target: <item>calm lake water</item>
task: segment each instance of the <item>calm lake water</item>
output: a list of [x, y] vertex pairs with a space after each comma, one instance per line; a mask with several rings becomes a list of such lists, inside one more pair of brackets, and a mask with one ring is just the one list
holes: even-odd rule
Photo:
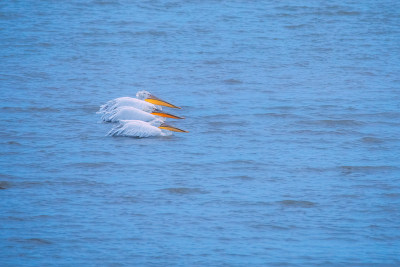
[[[166, 0], [142, 1], [6, 1], [0, 3], [0, 266], [262, 266], [287, 265], [400, 266], [400, 1], [375, 1], [170, 1]], [[167, 137], [141, 139], [104, 136], [113, 125], [101, 123], [97, 110], [100, 105], [115, 97], [134, 96], [138, 90], [145, 90], [183, 108], [169, 111], [186, 119], [169, 123], [191, 132]]]

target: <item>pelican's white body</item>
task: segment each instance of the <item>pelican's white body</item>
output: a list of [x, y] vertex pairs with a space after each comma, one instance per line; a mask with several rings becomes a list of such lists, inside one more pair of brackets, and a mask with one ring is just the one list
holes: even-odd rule
[[168, 133], [164, 133], [161, 129], [152, 125], [160, 125], [159, 121], [146, 122], [138, 120], [121, 120], [119, 125], [115, 126], [108, 134], [110, 136], [118, 136], [141, 137], [164, 136], [170, 135]]
[[139, 120], [143, 121], [148, 122], [155, 120], [163, 122], [165, 119], [156, 116], [136, 108], [132, 107], [128, 107], [124, 106], [125, 107], [120, 107], [113, 110], [109, 112], [103, 114], [102, 119], [103, 121], [110, 122], [117, 122], [121, 120]]
[[151, 112], [157, 109], [161, 110], [161, 108], [155, 105], [140, 99], [129, 97], [121, 97], [109, 101], [105, 104], [101, 106], [100, 105], [100, 109], [98, 113], [105, 113], [110, 112], [117, 108], [126, 106], [129, 107], [133, 107], [146, 112]]

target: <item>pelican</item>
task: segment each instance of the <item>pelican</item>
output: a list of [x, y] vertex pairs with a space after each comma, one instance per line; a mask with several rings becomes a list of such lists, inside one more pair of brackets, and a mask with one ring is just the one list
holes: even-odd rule
[[166, 118], [183, 119], [183, 117], [179, 117], [168, 113], [163, 112], [159, 110], [154, 110], [151, 114], [136, 108], [127, 106], [123, 106], [115, 109], [109, 112], [103, 113], [102, 120], [106, 122], [117, 122], [121, 120], [139, 120], [149, 122], [154, 120], [158, 120], [164, 122]]
[[146, 122], [138, 120], [121, 120], [119, 124], [112, 129], [110, 131], [107, 135], [110, 136], [119, 136], [140, 137], [163, 136], [169, 135], [161, 130], [163, 129], [178, 132], [188, 132], [178, 128], [168, 125], [164, 123], [159, 120], [155, 120], [150, 122]]
[[150, 113], [156, 110], [161, 110], [160, 106], [164, 106], [174, 108], [180, 108], [154, 96], [150, 93], [146, 91], [139, 91], [136, 95], [137, 98], [127, 97], [122, 97], [114, 99], [109, 101], [105, 104], [101, 106], [98, 113], [103, 114], [111, 111], [119, 107], [128, 106], [136, 108]]

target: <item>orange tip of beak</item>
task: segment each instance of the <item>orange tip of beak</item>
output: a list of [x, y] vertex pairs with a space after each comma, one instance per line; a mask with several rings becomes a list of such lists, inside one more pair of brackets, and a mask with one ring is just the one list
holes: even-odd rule
[[189, 132], [175, 127], [168, 125], [164, 123], [162, 124], [161, 124], [158, 128], [171, 131], [178, 132], [182, 132], [189, 133]]
[[167, 113], [163, 112], [159, 110], [156, 110], [150, 113], [153, 115], [154, 115], [167, 118], [178, 119], [184, 119], [184, 117], [181, 117]]
[[161, 106], [165, 106], [167, 107], [181, 109], [181, 108], [165, 101], [158, 98], [152, 95], [151, 95], [146, 99], [144, 101], [151, 103], [155, 105]]

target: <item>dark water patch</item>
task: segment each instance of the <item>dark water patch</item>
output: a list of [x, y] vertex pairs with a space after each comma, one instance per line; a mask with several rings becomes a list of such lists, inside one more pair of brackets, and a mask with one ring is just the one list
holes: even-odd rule
[[225, 114], [219, 114], [215, 115], [208, 115], [197, 118], [200, 119], [206, 121], [223, 120], [227, 118], [227, 115]]
[[274, 107], [268, 107], [268, 109], [272, 110], [276, 110], [274, 109], [279, 110], [286, 111], [298, 109], [294, 106], [276, 106]]
[[226, 165], [232, 166], [233, 164], [233, 166], [238, 165], [252, 165], [257, 164], [259, 163], [253, 160], [232, 160], [228, 161], [220, 162], [221, 164]]
[[386, 193], [384, 194], [383, 195], [383, 196], [388, 198], [399, 199], [400, 197], [400, 193]]
[[360, 195], [350, 194], [342, 194], [337, 196], [339, 200], [340, 199], [348, 199], [346, 198], [351, 199], [360, 199], [361, 197]]
[[61, 186], [64, 187], [71, 187], [88, 188], [86, 187], [92, 188], [97, 187], [95, 188], [103, 187], [103, 188], [107, 187], [107, 184], [96, 181], [87, 180], [79, 179], [70, 179], [62, 178], [64, 179], [46, 180], [45, 179], [39, 180], [20, 180], [13, 182], [13, 187], [17, 188], [28, 189], [26, 188], [45, 187], [50, 187], [48, 186], [55, 187]]
[[9, 179], [14, 179], [14, 180], [19, 178], [16, 176], [15, 176], [8, 174], [0, 173], [0, 178]]
[[315, 206], [316, 204], [316, 203], [309, 201], [290, 200], [283, 200], [281, 201], [277, 201], [276, 203], [283, 206], [292, 207], [310, 208]]
[[5, 217], [5, 219], [12, 221], [38, 221], [47, 220], [55, 217], [60, 218], [64, 216], [54, 216], [44, 215], [30, 216], [26, 216], [24, 215], [23, 217], [11, 216]]
[[296, 170], [300, 172], [311, 173], [317, 173], [319, 174], [328, 172], [334, 170], [330, 167], [303, 167]]
[[35, 181], [22, 181], [14, 182], [13, 185], [16, 188], [20, 188], [24, 189], [38, 187], [42, 187], [51, 183], [51, 181], [45, 180], [39, 180]]
[[19, 142], [15, 141], [9, 141], [5, 143], [8, 145], [17, 146], [22, 146]]
[[11, 183], [7, 181], [0, 181], [0, 190], [2, 190], [7, 189], [11, 187]]
[[365, 123], [360, 121], [352, 120], [348, 120], [342, 119], [344, 120], [315, 120], [303, 121], [299, 121], [297, 122], [301, 124], [312, 125], [318, 125], [328, 127], [351, 127], [364, 125]]
[[236, 79], [227, 79], [222, 81], [225, 82], [223, 83], [230, 85], [235, 85], [242, 84], [243, 82], [243, 81]]
[[202, 62], [205, 64], [208, 65], [217, 65], [223, 63], [219, 60], [206, 60]]
[[363, 137], [362, 139], [361, 137], [361, 141], [364, 143], [371, 144], [377, 144], [384, 143], [384, 140], [380, 139], [381, 138], [371, 137]]
[[227, 22], [233, 21], [239, 19], [240, 17], [232, 15], [222, 15], [221, 18], [222, 21]]
[[299, 11], [312, 10], [316, 8], [314, 8], [309, 6], [299, 5], [286, 5], [284, 6], [279, 6], [274, 8], [277, 10], [294, 11]]
[[360, 173], [371, 174], [375, 173], [379, 173], [386, 172], [395, 171], [399, 170], [399, 168], [394, 166], [340, 166], [338, 167], [341, 172], [345, 174]]
[[378, 112], [376, 113], [370, 113], [354, 114], [354, 116], [356, 116], [360, 118], [371, 119], [371, 118], [384, 119], [400, 119], [400, 112]]
[[250, 123], [247, 121], [230, 121], [224, 120], [226, 121], [211, 121], [207, 123], [209, 126], [214, 127], [224, 127], [233, 126], [240, 127], [248, 125]]
[[120, 2], [118, 1], [111, 1], [99, 0], [95, 0], [92, 2], [94, 5], [105, 6], [116, 6], [120, 5]]
[[72, 107], [63, 109], [63, 111], [70, 113], [72, 112], [81, 111], [88, 114], [92, 114], [98, 111], [100, 105], [90, 105], [87, 103], [83, 104], [78, 104], [78, 106], [76, 107]]
[[110, 24], [118, 26], [122, 26], [135, 25], [143, 24], [143, 22], [130, 20], [129, 21], [125, 20], [117, 20], [119, 21], [114, 21], [110, 23]]
[[336, 16], [357, 16], [361, 14], [360, 12], [354, 11], [338, 10], [340, 11], [335, 12], [334, 16], [335, 15]]
[[[264, 207], [271, 206], [275, 203], [264, 201], [251, 201], [241, 200], [239, 201], [228, 201], [227, 200], [226, 205], [232, 206], [249, 207]], [[221, 204], [221, 201], [218, 201], [218, 204]]]
[[137, 196], [125, 195], [126, 196], [122, 196], [114, 201], [108, 203], [120, 204], [118, 203], [137, 203], [141, 201], [142, 200], [138, 197]]
[[310, 26], [311, 25], [304, 24], [300, 24], [298, 25], [290, 25], [284, 26], [285, 28], [290, 29], [302, 29]]
[[28, 221], [30, 220], [26, 217], [20, 217], [12, 216], [9, 216], [5, 217], [5, 220], [14, 221], [19, 221], [17, 222], [22, 221]]
[[149, 31], [144, 31], [130, 32], [126, 32], [127, 34], [129, 33], [133, 36], [151, 36], [156, 37], [167, 36], [167, 33], [165, 31], [151, 30], [147, 30]]
[[58, 109], [47, 107], [32, 107], [28, 108], [12, 107], [2, 107], [0, 110], [5, 112], [20, 113], [32, 113], [30, 112], [37, 113], [42, 113], [40, 112], [47, 113], [53, 113], [60, 112], [60, 110]]
[[281, 231], [291, 230], [296, 228], [296, 226], [286, 226], [275, 224], [254, 224], [249, 227], [251, 227], [257, 229], [262, 229], [267, 230], [265, 229], [276, 230], [283, 230]]
[[29, 113], [30, 112], [36, 112], [53, 113], [60, 112], [60, 110], [58, 109], [47, 107], [32, 107], [27, 109]]
[[231, 179], [245, 180], [244, 181], [254, 180], [255, 178], [250, 176], [244, 175], [238, 175], [236, 176], [230, 176], [226, 178]]
[[117, 167], [122, 165], [114, 162], [81, 162], [79, 163], [75, 163], [67, 165], [67, 167], [82, 168], [96, 168], [113, 167]]
[[51, 241], [40, 238], [30, 238], [26, 239], [22, 238], [10, 238], [9, 240], [13, 242], [22, 243], [34, 244], [39, 245], [49, 245], [53, 243]]
[[297, 118], [301, 117], [298, 115], [287, 113], [274, 113], [268, 112], [270, 113], [262, 113], [254, 114], [255, 117], [264, 118]]
[[208, 192], [199, 188], [192, 188], [180, 187], [178, 188], [168, 188], [157, 190], [160, 191], [165, 192], [176, 195], [181, 195], [198, 194], [204, 194], [208, 193]]
[[300, 130], [290, 131], [290, 132], [295, 134], [310, 135], [310, 136], [313, 135], [317, 136], [320, 135], [328, 135], [339, 136], [350, 135], [361, 134], [357, 131], [356, 131], [340, 129], [341, 130]]

